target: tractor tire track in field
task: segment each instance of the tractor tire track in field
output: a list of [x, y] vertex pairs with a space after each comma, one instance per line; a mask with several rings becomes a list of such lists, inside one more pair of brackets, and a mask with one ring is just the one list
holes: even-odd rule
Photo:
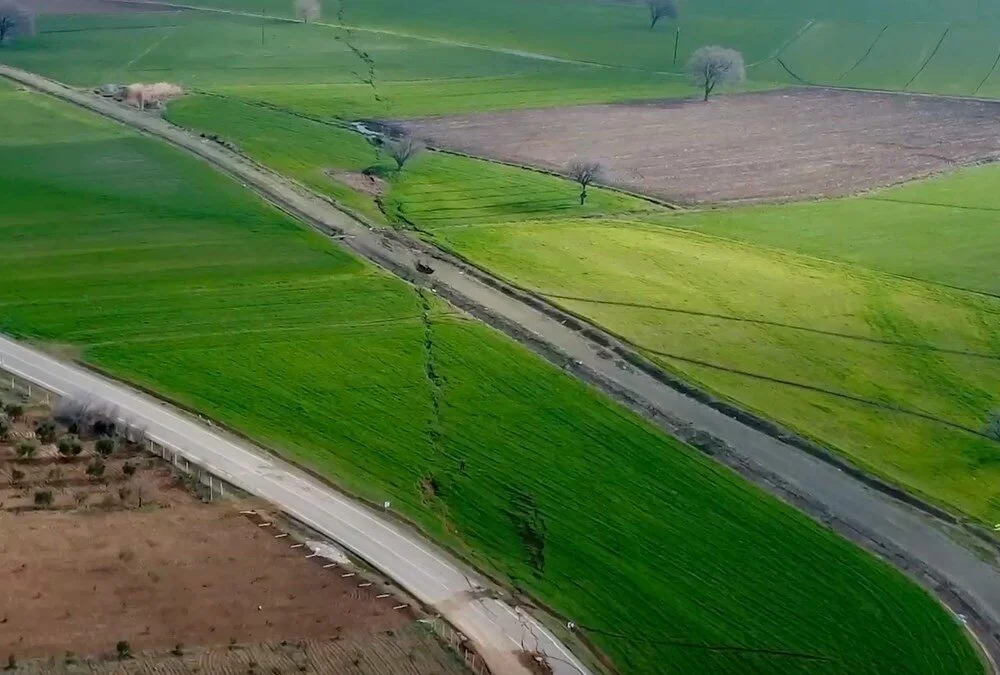
[[903, 87], [903, 91], [908, 90], [911, 84], [915, 81], [931, 62], [938, 52], [951, 30], [952, 26], [950, 24], [945, 30], [928, 57], [922, 64], [917, 71], [908, 81]]
[[938, 352], [951, 355], [994, 360], [1000, 360], [1000, 353], [989, 353], [947, 348], [924, 343], [918, 343], [884, 339], [802, 326], [769, 320], [684, 309], [659, 305], [599, 299], [542, 292], [537, 293], [543, 297], [559, 300], [642, 309], [727, 321], [740, 322], [799, 331], [831, 337], [865, 342], [893, 347]]
[[783, 379], [760, 373], [757, 373], [698, 359], [636, 345], [638, 349], [661, 357], [694, 365], [771, 383], [800, 389], [847, 400], [864, 405], [919, 418], [990, 440], [993, 440], [982, 432], [952, 421], [915, 409], [907, 408], [854, 395], [846, 392], [838, 391], [806, 383]]
[[[608, 69], [676, 76], [676, 72], [654, 70], [582, 60], [563, 58], [541, 53], [459, 41], [443, 38], [393, 30], [345, 24], [335, 24], [318, 21], [314, 25], [325, 26], [347, 30], [397, 37], [447, 46], [463, 48], [521, 57], [532, 60]], [[161, 0], [109, 0], [107, 1], [133, 5], [148, 5], [229, 15], [294, 23], [299, 20], [283, 16], [220, 8], [202, 5], [193, 5]]]
[[976, 88], [972, 93], [973, 96], [977, 96], [982, 88], [991, 77], [997, 69], [998, 65], [1000, 65], [1000, 52], [999, 50], [997, 56], [993, 63], [991, 68], [979, 83]]
[[[332, 206], [329, 201], [211, 142], [188, 133], [158, 118], [15, 68], [0, 65], [0, 75], [152, 135], [203, 159], [295, 218], [328, 235], [349, 252], [368, 259], [410, 283], [429, 287], [445, 300], [507, 334], [572, 375], [600, 389], [669, 432], [895, 566], [931, 591], [958, 616], [993, 665], [1000, 657], [1000, 543], [983, 528], [867, 472], [833, 452], [671, 375], [614, 335], [450, 253], [393, 230], [375, 230]], [[433, 274], [421, 274], [415, 265], [420, 260], [432, 261]]]
[[874, 49], [888, 29], [890, 25], [886, 24], [883, 27], [872, 43], [863, 55], [849, 68], [841, 74], [837, 81], [842, 81], [865, 61], [870, 56]]

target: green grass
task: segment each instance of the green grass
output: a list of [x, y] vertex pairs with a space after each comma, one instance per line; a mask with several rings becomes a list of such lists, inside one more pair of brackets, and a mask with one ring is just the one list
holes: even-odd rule
[[[1000, 5], [979, 0], [911, 2], [907, 0], [829, 2], [770, 0], [748, 3], [735, 0], [708, 0], [684, 7], [679, 22], [664, 21], [654, 30], [649, 30], [644, 7], [639, 3], [508, 0], [497, 2], [469, 2], [462, 0], [436, 0], [415, 4], [406, 0], [372, 0], [347, 6], [343, 20], [354, 26], [545, 54], [557, 57], [651, 71], [680, 72], [690, 53], [701, 45], [719, 43], [744, 52], [753, 79], [763, 82], [799, 82], [774, 59], [779, 56], [794, 73], [807, 82], [971, 95], [990, 71], [1000, 48], [996, 35], [1000, 26]], [[244, 9], [255, 5], [243, 0], [199, 0], [204, 5]], [[269, 11], [286, 16], [290, 10], [283, 0], [268, 0]], [[676, 26], [681, 28], [678, 63], [672, 61]], [[999, 90], [992, 82], [978, 93], [995, 96]], [[946, 28], [950, 37], [933, 53]], [[327, 18], [331, 20], [332, 6], [327, 8]]]
[[[529, 58], [520, 55], [370, 31], [346, 32], [331, 25], [303, 25], [274, 20], [263, 23], [256, 19], [188, 11], [159, 18], [139, 27], [130, 15], [89, 17], [83, 26], [75, 27], [62, 17], [40, 19], [42, 32], [37, 39], [6, 45], [0, 53], [0, 60], [78, 86], [93, 86], [106, 82], [171, 81], [193, 90], [224, 93], [273, 103], [316, 115], [345, 118], [386, 117], [488, 109], [622, 100], [689, 95], [693, 89], [678, 75], [599, 68]], [[374, 65], [374, 88], [369, 82], [369, 67], [351, 48], [365, 53]]]
[[758, 375], [862, 398], [884, 406], [908, 409], [975, 430], [981, 429], [989, 411], [1000, 405], [1000, 300], [904, 281], [849, 267], [672, 229], [590, 220], [442, 229], [437, 236], [450, 246], [516, 282], [554, 297], [555, 301], [614, 330], [684, 376], [844, 452], [857, 462], [911, 489], [990, 523], [1000, 520], [1000, 488], [1000, 455], [1000, 444], [950, 426], [831, 395], [749, 376]]
[[865, 197], [786, 205], [714, 210], [669, 216], [660, 221], [674, 226], [795, 251], [808, 255], [851, 262], [882, 271], [992, 294], [1000, 294], [1000, 278], [996, 273], [996, 260], [1000, 250], [1000, 239], [997, 235], [996, 218], [1000, 205], [995, 186], [1000, 176], [1000, 167], [989, 165], [964, 169], [948, 175], [879, 192]]
[[490, 221], [648, 211], [654, 207], [647, 201], [603, 189], [592, 188], [585, 206], [578, 205], [579, 188], [561, 178], [469, 158], [438, 153], [426, 153], [410, 163], [402, 173], [387, 172], [391, 190], [383, 199], [384, 215], [372, 200], [337, 183], [324, 172], [328, 169], [356, 172], [375, 166], [386, 171], [395, 165], [357, 132], [242, 101], [214, 96], [191, 96], [175, 102], [168, 107], [168, 120], [199, 132], [221, 135], [261, 162], [343, 202], [374, 219], [432, 229], [439, 226]]
[[[436, 537], [573, 617], [625, 672], [798, 673], [978, 673], [983, 667], [955, 621], [935, 601], [901, 574], [761, 492], [480, 324], [470, 322], [305, 230], [192, 157], [33, 94], [0, 91], [0, 119], [24, 131], [0, 163], [0, 328], [23, 338], [75, 345], [87, 361], [162, 392], [283, 451], [364, 498], [385, 499]], [[670, 639], [805, 652], [830, 659], [821, 661], [671, 646]], [[540, 552], [524, 532], [534, 532], [545, 543]], [[433, 478], [436, 494], [424, 487]]]
[[[574, 185], [556, 178], [481, 161], [433, 153], [422, 157], [393, 180], [381, 202], [390, 221], [419, 229], [475, 261], [543, 293], [638, 305], [642, 307], [556, 300], [650, 349], [753, 374], [817, 387], [915, 411], [974, 430], [980, 429], [989, 410], [1000, 403], [1000, 361], [931, 350], [884, 345], [883, 341], [1000, 355], [1000, 303], [851, 268], [732, 243], [741, 240], [955, 286], [1000, 293], [994, 265], [1000, 246], [995, 229], [997, 167], [982, 167], [856, 199], [675, 214], [623, 195], [595, 190], [585, 210], [576, 205]], [[1000, 493], [979, 487], [1000, 477], [1000, 451], [994, 443], [934, 421], [896, 414], [839, 397], [660, 357], [667, 366], [721, 394], [839, 450], [857, 462], [917, 492], [988, 522], [1000, 518]], [[297, 176], [309, 176], [310, 167], [336, 165], [348, 169], [377, 161], [374, 149], [357, 134], [269, 109], [208, 96], [182, 100], [169, 109], [170, 120], [231, 139], [257, 159]], [[581, 215], [639, 219], [650, 225], [619, 225], [593, 220], [566, 220]], [[687, 236], [673, 227], [720, 235], [728, 240]], [[816, 307], [836, 306], [830, 317], [816, 317]], [[762, 319], [782, 326], [732, 320]], [[837, 335], [817, 334], [802, 327], [815, 327]]]
[[[750, 89], [800, 82], [966, 95], [996, 96], [1000, 90], [993, 67], [1000, 49], [1000, 10], [990, 4], [886, 1], [873, 8], [857, 1], [845, 4], [775, 0], [746, 6], [726, 0], [703, 2], [683, 10], [677, 62], [673, 57], [676, 23], [668, 21], [649, 31], [643, 7], [596, 0], [582, 2], [517, 0], [496, 2], [377, 0], [348, 4], [341, 18], [353, 31], [342, 31], [335, 4], [329, 1], [323, 21], [309, 25], [206, 12], [42, 18], [39, 38], [3, 47], [1, 60], [86, 87], [108, 81], [172, 80], [190, 88], [263, 100], [324, 117], [393, 117], [508, 108], [688, 96], [693, 94], [682, 73], [688, 56], [701, 45], [719, 43], [742, 50], [749, 67]], [[201, 0], [206, 5], [288, 16], [291, 3], [283, 1]], [[370, 68], [357, 54], [364, 52], [374, 66], [375, 90], [367, 82]]]

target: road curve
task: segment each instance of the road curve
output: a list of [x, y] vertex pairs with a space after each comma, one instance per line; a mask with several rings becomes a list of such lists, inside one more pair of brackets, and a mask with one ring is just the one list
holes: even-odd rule
[[305, 524], [335, 540], [385, 574], [423, 603], [434, 608], [472, 640], [494, 674], [529, 673], [517, 658], [523, 646], [548, 654], [555, 674], [576, 675], [589, 672], [553, 635], [525, 612], [477, 591], [487, 587], [486, 581], [417, 535], [377, 512], [346, 497], [299, 470], [244, 441], [223, 436], [181, 412], [139, 392], [75, 366], [64, 364], [46, 355], [0, 336], [0, 369], [63, 396], [73, 397], [109, 407], [132, 426], [142, 429], [150, 439], [180, 454], [231, 484], [275, 504]]
[[[994, 666], [1000, 658], [1000, 570], [995, 549], [977, 543], [967, 532], [870, 486], [857, 475], [746, 424], [673, 387], [648, 372], [609, 357], [608, 345], [620, 352], [629, 349], [594, 327], [574, 325], [572, 318], [528, 300], [499, 281], [487, 277], [459, 261], [443, 256], [434, 260], [433, 280], [417, 278], [468, 311], [505, 331], [544, 356], [638, 410], [669, 431], [680, 433], [685, 439], [711, 438], [717, 443], [707, 451], [768, 490], [904, 570], [959, 614]], [[320, 197], [226, 149], [188, 133], [160, 119], [17, 69], [0, 65], [0, 74], [151, 134], [195, 154], [246, 184], [277, 206], [327, 234], [335, 234], [343, 247], [413, 281], [415, 262], [427, 255], [416, 244], [408, 245], [369, 228]]]

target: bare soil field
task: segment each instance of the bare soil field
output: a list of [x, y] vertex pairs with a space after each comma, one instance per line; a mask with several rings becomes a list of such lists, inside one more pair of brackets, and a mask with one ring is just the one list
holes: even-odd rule
[[[264, 672], [411, 673], [467, 673], [456, 654], [441, 644], [399, 597], [388, 592], [385, 583], [352, 566], [331, 564], [277, 529], [265, 506], [232, 500], [203, 503], [192, 490], [191, 480], [119, 435], [112, 450], [98, 442], [114, 433], [97, 414], [57, 411], [38, 401], [16, 401], [0, 390], [0, 405], [7, 427], [0, 440], [0, 663], [16, 665], [17, 672], [200, 673]], [[117, 659], [118, 642], [126, 641], [135, 658]]]
[[707, 103], [696, 101], [664, 101], [525, 110], [395, 121], [391, 123], [427, 140], [433, 146], [562, 172], [573, 160], [600, 161], [607, 170], [607, 182], [668, 200], [684, 203], [771, 201], [852, 194], [940, 172], [953, 166], [993, 160], [1000, 156], [1000, 103], [918, 96], [811, 89], [720, 96]]
[[91, 660], [65, 656], [21, 662], [15, 673], [27, 675], [183, 675], [228, 675], [247, 673], [253, 675], [298, 675], [302, 672], [343, 675], [447, 675], [464, 672], [451, 655], [440, 651], [426, 628], [415, 622], [402, 628], [379, 633], [349, 634], [336, 639], [284, 641], [234, 647], [194, 648], [137, 654], [135, 659], [119, 660]]

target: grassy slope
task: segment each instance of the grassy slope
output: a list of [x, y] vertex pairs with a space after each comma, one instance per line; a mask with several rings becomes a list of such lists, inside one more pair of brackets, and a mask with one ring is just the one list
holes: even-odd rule
[[[411, 221], [423, 228], [481, 219], [494, 220], [585, 215], [651, 210], [651, 203], [606, 190], [592, 188], [586, 206], [579, 207], [577, 186], [557, 178], [479, 160], [429, 152], [413, 162], [400, 176], [389, 174], [393, 190], [382, 200], [385, 213], [395, 222]], [[202, 132], [216, 134], [235, 143], [245, 152], [269, 166], [380, 220], [384, 219], [371, 198], [365, 198], [331, 180], [324, 172], [325, 168], [356, 172], [372, 166], [388, 167], [392, 162], [355, 132], [238, 100], [205, 96], [189, 96], [170, 105], [166, 114], [173, 123]]]
[[[265, 22], [262, 46], [260, 20], [195, 12], [152, 17], [148, 26], [137, 27], [130, 15], [91, 17], [81, 26], [76, 18], [44, 18], [39, 22], [43, 33], [35, 40], [6, 45], [0, 55], [1, 60], [75, 85], [90, 86], [109, 81], [174, 81], [190, 89], [227, 93], [268, 101], [320, 116], [349, 118], [431, 114], [443, 112], [688, 95], [692, 90], [682, 77], [645, 72], [602, 69], [529, 58], [518, 55], [364, 31], [351, 34], [331, 26]], [[365, 53], [374, 63], [375, 89], [368, 82], [369, 68], [350, 47]]]
[[[793, 327], [776, 327], [659, 310], [559, 301], [649, 348], [731, 368], [816, 386], [919, 411], [977, 430], [1000, 391], [1000, 364], [995, 360], [881, 345], [876, 340], [938, 346], [981, 353], [1000, 354], [998, 305], [987, 298], [900, 282], [885, 276], [660, 228], [607, 226], [597, 221], [561, 221], [577, 212], [572, 185], [553, 178], [461, 158], [430, 154], [403, 172], [383, 201], [392, 220], [403, 214], [409, 222], [467, 256], [541, 292], [772, 321]], [[678, 214], [655, 210], [650, 204], [595, 191], [585, 215], [634, 213], [629, 218], [707, 232], [955, 285], [998, 292], [994, 261], [998, 246], [992, 210], [1000, 207], [989, 188], [998, 170], [983, 167], [859, 199]], [[824, 395], [669, 360], [665, 363], [719, 392], [839, 449], [884, 475], [987, 521], [1000, 515], [1000, 495], [980, 486], [997, 477], [1000, 461], [996, 444], [959, 430]], [[375, 153], [358, 135], [270, 110], [206, 96], [176, 102], [168, 112], [171, 120], [232, 139], [257, 158], [304, 176], [311, 162], [336, 165], [341, 146], [346, 169], [356, 153]], [[794, 326], [819, 328], [868, 341], [795, 330]], [[314, 146], [331, 150], [314, 156]]]
[[[735, 0], [706, 0], [683, 8], [678, 64], [672, 58], [675, 23], [665, 20], [654, 30], [649, 30], [644, 7], [640, 3], [557, 0], [504, 0], [500, 2], [469, 2], [465, 0], [435, 0], [415, 5], [407, 0], [373, 0], [348, 5], [343, 18], [350, 24], [543, 53], [561, 57], [647, 70], [679, 72], [691, 51], [703, 44], [722, 44], [743, 50], [754, 80], [796, 82], [774, 59], [779, 56], [792, 71], [808, 82], [868, 87], [882, 87], [944, 93], [999, 95], [998, 78], [979, 90], [979, 84], [991, 68], [1000, 47], [995, 35], [1000, 27], [1000, 6], [979, 0], [909, 2], [905, 0], [829, 2], [770, 0], [748, 3]], [[246, 0], [199, 0], [203, 5], [243, 8], [250, 6]], [[287, 15], [289, 5], [281, 0], [266, 0], [271, 12]], [[940, 38], [949, 26], [953, 34], [927, 64]], [[824, 25], [820, 31], [814, 26], [803, 32], [811, 21]], [[336, 3], [329, 2], [326, 14], [331, 15]], [[877, 44], [874, 39], [886, 27], [887, 31]], [[844, 68], [831, 69], [831, 64], [845, 64]]]
[[[90, 361], [168, 394], [287, 452], [365, 498], [391, 499], [404, 513], [481, 564], [498, 570], [586, 626], [634, 635], [803, 651], [826, 655], [831, 663], [674, 648], [659, 642], [626, 642], [592, 630], [591, 636], [629, 672], [871, 672], [972, 673], [982, 669], [954, 621], [923, 592], [891, 569], [673, 441], [483, 326], [450, 315], [432, 302], [428, 311], [413, 289], [347, 256], [313, 233], [300, 228], [192, 158], [32, 94], [0, 92], [0, 114], [20, 146], [0, 155], [0, 186], [8, 206], [0, 220], [0, 328], [26, 338], [75, 344]], [[526, 530], [542, 533], [544, 565], [533, 564]], [[432, 477], [438, 486], [436, 497], [423, 486]]]
[[797, 204], [729, 209], [672, 215], [660, 220], [669, 225], [796, 251], [806, 254], [851, 262], [892, 273], [993, 294], [1000, 294], [1000, 278], [996, 273], [995, 262], [1000, 251], [1000, 239], [997, 235], [996, 218], [1000, 205], [995, 188], [1000, 171], [997, 166], [980, 166], [925, 181], [916, 182], [863, 197]]
[[[437, 235], [451, 246], [521, 284], [556, 297], [556, 301], [624, 335], [667, 366], [727, 396], [844, 451], [855, 460], [896, 481], [991, 523], [1000, 517], [1000, 444], [935, 422], [864, 405], [835, 396], [727, 372], [656, 354], [665, 354], [847, 394], [888, 405], [910, 409], [977, 430], [1000, 399], [1000, 302], [988, 298], [894, 279], [861, 270], [666, 228], [590, 221], [442, 229]], [[947, 352], [943, 349], [994, 355], [988, 358]]]

